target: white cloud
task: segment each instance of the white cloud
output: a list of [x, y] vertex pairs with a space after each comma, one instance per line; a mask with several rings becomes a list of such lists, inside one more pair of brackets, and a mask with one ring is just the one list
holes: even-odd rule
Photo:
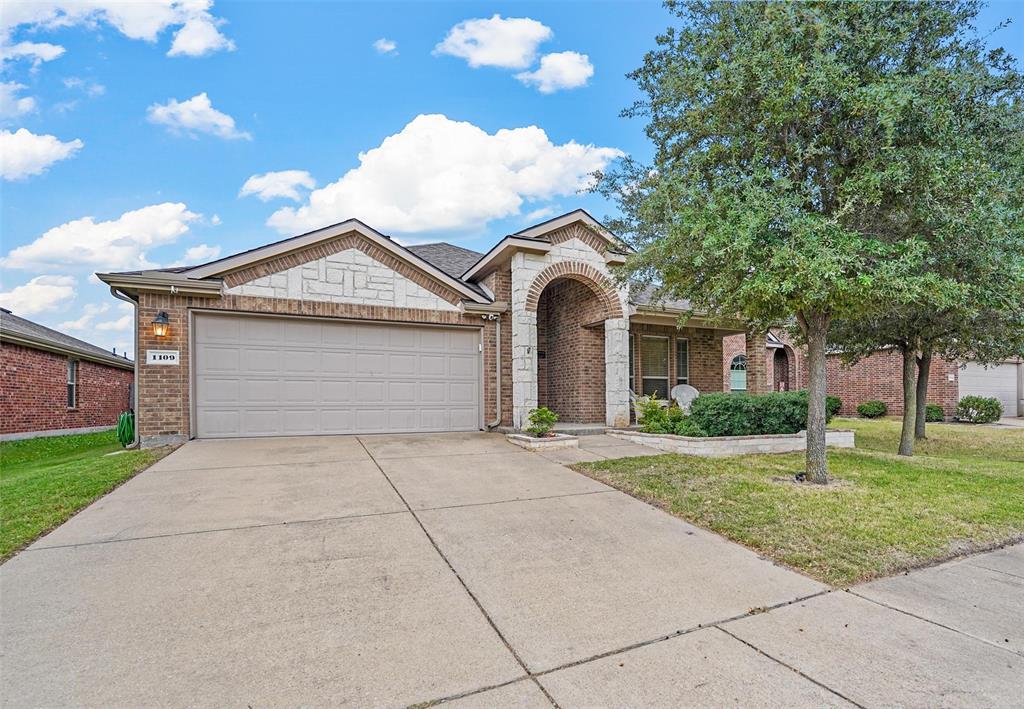
[[451, 55], [465, 59], [471, 67], [492, 66], [513, 69], [525, 69], [533, 63], [539, 45], [554, 36], [552, 30], [538, 21], [528, 18], [504, 18], [496, 14], [489, 19], [476, 19], [464, 20], [451, 28], [444, 39], [435, 48], [435, 53]]
[[61, 56], [65, 51], [64, 47], [49, 43], [40, 43], [24, 41], [9, 45], [5, 43], [2, 31], [0, 29], [0, 55], [3, 61], [25, 58], [32, 60], [33, 67], [37, 67], [43, 62], [51, 61]]
[[571, 51], [547, 54], [541, 58], [540, 67], [531, 72], [518, 73], [515, 77], [525, 84], [536, 86], [541, 93], [550, 94], [562, 89], [570, 89], [584, 86], [594, 73], [594, 69], [587, 55]]
[[442, 115], [420, 115], [377, 147], [359, 155], [359, 165], [334, 182], [312, 192], [306, 204], [297, 208], [282, 208], [271, 215], [267, 224], [285, 233], [305, 231], [354, 217], [376, 228], [406, 233], [445, 229], [460, 229], [483, 225], [486, 221], [517, 214], [525, 201], [540, 201], [577, 192], [591, 184], [591, 174], [624, 153], [614, 148], [574, 143], [554, 145], [543, 130], [535, 126], [500, 130], [492, 135], [470, 123], [451, 120]]
[[0, 305], [12, 311], [15, 315], [26, 316], [52, 310], [74, 298], [76, 281], [73, 277], [57, 275], [43, 275], [32, 278], [28, 283], [16, 287], [9, 291], [0, 293]]
[[95, 330], [100, 331], [125, 331], [131, 329], [134, 322], [134, 318], [133, 314], [126, 314], [121, 317], [111, 321], [100, 322], [95, 325]]
[[79, 77], [68, 77], [63, 80], [64, 86], [69, 89], [80, 90], [90, 97], [97, 97], [102, 95], [106, 92], [106, 87], [99, 83], [89, 79], [83, 79]]
[[221, 50], [232, 51], [236, 48], [234, 42], [221, 34], [217, 28], [223, 21], [212, 17], [209, 13], [204, 12], [189, 19], [182, 28], [178, 30], [168, 54], [170, 56], [186, 56], [199, 57]]
[[286, 170], [254, 175], [247, 179], [239, 193], [240, 197], [252, 195], [256, 195], [260, 200], [265, 202], [275, 198], [287, 198], [296, 201], [300, 201], [301, 197], [297, 188], [313, 189], [317, 184], [309, 172], [301, 170]]
[[35, 135], [23, 127], [15, 132], [0, 129], [0, 177], [6, 180], [16, 180], [41, 173], [54, 163], [69, 158], [85, 145], [79, 138], [64, 143], [52, 135]]
[[218, 214], [213, 214], [210, 220], [210, 225], [216, 226], [221, 225], [222, 221]]
[[149, 107], [147, 113], [150, 122], [167, 127], [172, 133], [189, 135], [195, 138], [198, 133], [210, 134], [226, 139], [252, 139], [248, 132], [238, 130], [232, 117], [213, 108], [207, 93], [203, 92], [183, 102], [171, 99], [165, 104], [154, 104]]
[[376, 40], [373, 44], [374, 49], [381, 54], [390, 54], [392, 53], [397, 54], [397, 42], [382, 37]]
[[18, 95], [25, 85], [14, 82], [0, 82], [0, 118], [15, 118], [35, 111], [37, 106], [34, 97], [22, 97]]
[[130, 39], [155, 42], [164, 30], [179, 26], [168, 54], [172, 56], [201, 56], [214, 51], [234, 49], [234, 44], [217, 30], [224, 21], [211, 14], [212, 0], [140, 0], [129, 2], [122, 0], [5, 0], [3, 16], [0, 20], [0, 44], [5, 45], [4, 57], [33, 56], [37, 61], [53, 59], [64, 51], [62, 47], [26, 42], [11, 44], [9, 39], [15, 31], [41, 32], [74, 26], [94, 28], [105, 22]]
[[200, 217], [181, 203], [162, 203], [127, 212], [114, 220], [97, 222], [91, 217], [85, 217], [51, 228], [31, 243], [14, 248], [0, 263], [3, 267], [15, 269], [45, 268], [52, 265], [109, 270], [143, 269], [157, 267], [146, 256], [146, 251], [151, 248], [174, 242], [189, 230], [189, 223]]
[[550, 206], [546, 206], [532, 211], [525, 215], [525, 219], [530, 222], [537, 222], [555, 215], [556, 213], [556, 209]]
[[109, 304], [86, 304], [83, 308], [82, 314], [78, 319], [63, 322], [58, 325], [57, 329], [63, 331], [72, 331], [83, 330], [91, 326], [97, 315], [103, 314], [109, 310]]
[[221, 246], [212, 246], [205, 244], [201, 244], [188, 248], [185, 252], [183, 265], [196, 265], [217, 259], [221, 252]]

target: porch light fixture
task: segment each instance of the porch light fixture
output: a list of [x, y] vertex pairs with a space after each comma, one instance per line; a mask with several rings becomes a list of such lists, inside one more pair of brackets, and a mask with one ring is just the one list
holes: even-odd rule
[[158, 338], [162, 338], [167, 336], [169, 331], [169, 315], [164, 311], [160, 311], [152, 322], [152, 327], [153, 335]]

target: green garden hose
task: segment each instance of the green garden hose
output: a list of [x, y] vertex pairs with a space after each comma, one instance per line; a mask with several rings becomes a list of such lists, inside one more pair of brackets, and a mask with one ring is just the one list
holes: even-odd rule
[[117, 438], [124, 448], [134, 443], [135, 436], [134, 415], [132, 411], [124, 411], [119, 417], [116, 430]]

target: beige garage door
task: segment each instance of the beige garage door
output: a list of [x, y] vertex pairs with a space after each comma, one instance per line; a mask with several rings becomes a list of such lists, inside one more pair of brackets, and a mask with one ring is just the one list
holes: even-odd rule
[[1019, 386], [1018, 381], [1018, 365], [1014, 363], [1005, 363], [987, 367], [968, 361], [961, 369], [959, 376], [959, 396], [973, 395], [998, 398], [1002, 404], [1004, 416], [1012, 417], [1018, 415]]
[[205, 438], [396, 432], [470, 431], [481, 427], [479, 330], [268, 317], [197, 314], [194, 323], [196, 436]]

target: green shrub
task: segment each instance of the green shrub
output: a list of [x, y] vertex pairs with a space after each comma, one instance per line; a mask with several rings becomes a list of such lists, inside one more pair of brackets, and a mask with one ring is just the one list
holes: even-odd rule
[[[808, 395], [806, 391], [778, 392], [760, 395], [733, 393], [715, 393], [700, 395], [691, 406], [688, 426], [694, 427], [706, 436], [730, 436], [796, 433], [806, 428], [808, 404]], [[826, 418], [830, 419], [841, 403], [836, 397], [829, 397]]]
[[636, 408], [637, 412], [637, 422], [645, 432], [653, 432], [646, 429], [650, 426], [658, 426], [664, 423], [667, 418], [667, 414], [654, 395], [638, 397]]
[[826, 395], [826, 419], [829, 421], [838, 414], [842, 406], [842, 402], [840, 398], [832, 395]]
[[539, 407], [531, 410], [528, 415], [529, 426], [524, 430], [536, 437], [542, 437], [547, 435], [553, 426], [558, 420], [558, 415], [546, 407]]
[[857, 406], [857, 413], [864, 417], [872, 419], [885, 416], [887, 412], [887, 407], [884, 402], [876, 400], [873, 400], [864, 402]]
[[945, 417], [943, 408], [939, 405], [930, 403], [925, 406], [925, 418], [926, 422], [940, 422], [944, 421]]
[[1001, 404], [997, 398], [974, 396], [965, 396], [960, 401], [957, 407], [955, 417], [960, 421], [972, 423], [990, 423], [996, 421], [1001, 417], [1003, 412]]
[[689, 416], [685, 416], [675, 424], [673, 432], [676, 435], [694, 437], [704, 437], [708, 434]]

